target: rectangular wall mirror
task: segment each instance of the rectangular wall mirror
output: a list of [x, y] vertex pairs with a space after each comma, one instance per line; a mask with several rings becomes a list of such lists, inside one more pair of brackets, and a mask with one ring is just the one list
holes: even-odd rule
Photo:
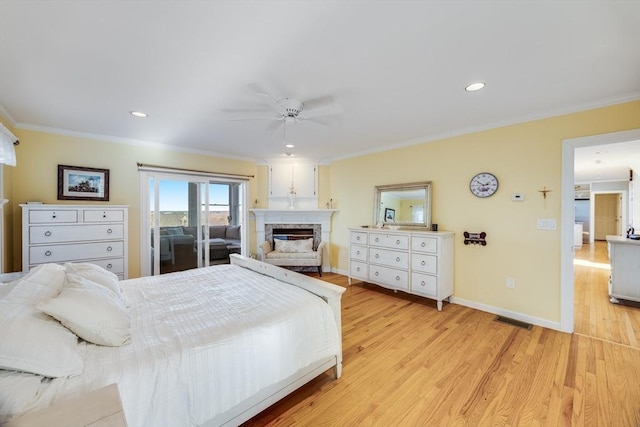
[[381, 224], [390, 224], [409, 227], [431, 228], [431, 181], [388, 185], [375, 186], [374, 215], [374, 225]]

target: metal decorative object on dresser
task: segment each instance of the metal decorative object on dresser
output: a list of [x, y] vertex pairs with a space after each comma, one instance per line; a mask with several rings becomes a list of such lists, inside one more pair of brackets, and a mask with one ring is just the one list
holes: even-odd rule
[[128, 279], [128, 207], [115, 205], [65, 205], [43, 204], [21, 204], [22, 210], [22, 268], [25, 272], [37, 265], [46, 263], [87, 262], [98, 265], [117, 275], [121, 279]]
[[430, 231], [351, 228], [350, 233], [350, 251], [349, 284], [353, 278], [388, 288], [426, 297], [436, 299], [438, 311], [442, 310], [443, 301], [453, 295], [453, 258], [454, 232], [436, 232]]

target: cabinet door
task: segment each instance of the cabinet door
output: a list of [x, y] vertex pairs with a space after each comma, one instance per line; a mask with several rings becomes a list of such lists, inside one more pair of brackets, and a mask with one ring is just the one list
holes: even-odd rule
[[289, 191], [292, 184], [292, 165], [272, 165], [269, 169], [270, 173], [270, 177], [269, 181], [270, 187], [270, 197], [288, 197]]
[[296, 193], [296, 197], [316, 197], [317, 170], [315, 165], [311, 164], [274, 164], [269, 167], [270, 175], [270, 187], [269, 191], [270, 197], [288, 197], [292, 184]]
[[316, 170], [316, 166], [312, 164], [294, 164], [293, 172], [294, 176], [293, 175], [294, 186], [298, 197], [316, 197], [316, 183], [317, 179]]

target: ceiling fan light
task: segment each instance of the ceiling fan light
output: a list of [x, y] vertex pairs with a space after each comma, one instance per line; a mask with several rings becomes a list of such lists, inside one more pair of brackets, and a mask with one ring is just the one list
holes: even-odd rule
[[294, 148], [295, 146], [294, 144], [290, 143], [285, 143], [285, 147], [288, 148]]
[[485, 83], [481, 82], [475, 82], [469, 85], [464, 89], [469, 92], [477, 91], [484, 88], [485, 87]]

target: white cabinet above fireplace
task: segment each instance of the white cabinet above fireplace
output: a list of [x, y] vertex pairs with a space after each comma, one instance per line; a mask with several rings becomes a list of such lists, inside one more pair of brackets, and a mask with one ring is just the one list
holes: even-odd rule
[[291, 202], [290, 197], [292, 188], [295, 193], [294, 198], [295, 207], [300, 208], [317, 208], [318, 178], [318, 172], [317, 165], [309, 163], [278, 163], [269, 165], [269, 208], [285, 208], [289, 207]]

